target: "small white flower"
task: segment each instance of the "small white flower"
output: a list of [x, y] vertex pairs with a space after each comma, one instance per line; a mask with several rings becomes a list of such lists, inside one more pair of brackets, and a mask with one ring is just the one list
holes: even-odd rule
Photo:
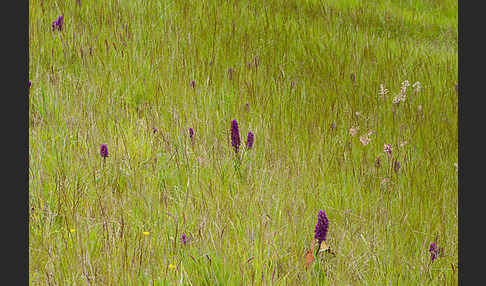
[[390, 180], [387, 178], [383, 178], [381, 182], [382, 187], [383, 186], [387, 184]]
[[404, 80], [406, 81], [402, 82], [401, 90], [401, 94], [405, 95], [404, 94], [406, 93], [407, 87], [411, 86], [410, 85], [408, 80]]
[[418, 82], [415, 82], [412, 86], [414, 89], [416, 93], [420, 92], [421, 88], [422, 88], [420, 82], [416, 81]]
[[368, 145], [371, 141], [371, 139], [369, 138], [374, 132], [374, 130], [371, 130], [365, 135], [360, 136], [360, 141], [364, 146]]
[[406, 98], [406, 94], [405, 93], [401, 93], [401, 94], [396, 95], [394, 98], [392, 102], [395, 104], [402, 102], [405, 102]]
[[380, 89], [378, 94], [379, 94], [382, 99], [384, 99], [385, 95], [388, 93], [388, 89], [385, 88], [383, 84], [380, 84]]
[[369, 135], [362, 135], [361, 137], [360, 135], [360, 139], [359, 137], [361, 143], [365, 146], [369, 144], [371, 140], [368, 136]]
[[353, 136], [354, 136], [358, 133], [359, 127], [360, 126], [355, 126], [357, 127], [353, 127], [349, 129], [350, 134]]

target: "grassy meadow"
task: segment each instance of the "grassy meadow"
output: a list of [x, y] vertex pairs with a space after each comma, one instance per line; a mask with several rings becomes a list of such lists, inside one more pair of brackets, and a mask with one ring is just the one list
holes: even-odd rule
[[[457, 122], [458, 40], [457, 1], [266, 0], [262, 1], [180, 0], [132, 1], [127, 0], [79, 1], [29, 0], [29, 245], [29, 282], [33, 285], [457, 285], [458, 243], [458, 126]], [[306, 252], [313, 249], [314, 231], [319, 211], [324, 209], [329, 221], [326, 243], [332, 251], [318, 254], [312, 263], [306, 264]], [[237, 154], [232, 147], [230, 129], [232, 120], [237, 119], [241, 144]], [[434, 240], [444, 253], [432, 260], [429, 246]], [[249, 130], [255, 135], [252, 149], [244, 146]], [[102, 159], [100, 145], [106, 144], [109, 155]], [[61, 15], [65, 15], [60, 26], [51, 26]], [[385, 144], [390, 144], [391, 153], [385, 152]]]

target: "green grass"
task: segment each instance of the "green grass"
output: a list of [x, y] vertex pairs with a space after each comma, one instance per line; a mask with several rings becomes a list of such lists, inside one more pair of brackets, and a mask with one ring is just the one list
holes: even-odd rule
[[[29, 77], [32, 82], [29, 97], [29, 279], [32, 284], [83, 285], [418, 285], [456, 284], [458, 256], [457, 189], [457, 94], [455, 90], [458, 72], [457, 1], [328, 1], [306, 0], [280, 1], [175, 1], [81, 0], [80, 7], [75, 1], [29, 0]], [[327, 255], [306, 270], [303, 256], [311, 248], [318, 211], [325, 210], [330, 222], [327, 243], [337, 255]], [[237, 118], [242, 142], [239, 165], [230, 143], [230, 120]], [[423, 85], [419, 93], [408, 87], [406, 101], [398, 105], [391, 103], [405, 80]], [[437, 237], [445, 255], [430, 263], [429, 244]], [[256, 135], [254, 148], [247, 151], [243, 144], [250, 129]], [[51, 32], [51, 23], [64, 13], [64, 30]], [[104, 162], [98, 153], [101, 143], [107, 143], [110, 156]], [[373, 130], [368, 146], [361, 144], [359, 137]], [[390, 91], [383, 100], [378, 94], [381, 83]], [[182, 232], [192, 238], [188, 246], [180, 243]], [[391, 159], [383, 152], [384, 143], [393, 147]], [[195, 128], [194, 144], [189, 138], [188, 127]], [[358, 135], [352, 136], [348, 129], [359, 125]], [[392, 161], [399, 160], [401, 168], [395, 173]], [[350, 73], [356, 74], [356, 83], [350, 81]], [[379, 156], [380, 168], [374, 165]]]

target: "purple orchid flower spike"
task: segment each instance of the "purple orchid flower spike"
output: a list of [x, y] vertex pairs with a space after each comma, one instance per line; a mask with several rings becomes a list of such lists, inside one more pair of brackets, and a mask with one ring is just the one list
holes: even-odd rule
[[231, 122], [231, 140], [232, 146], [236, 154], [238, 152], [240, 144], [240, 139], [238, 125], [236, 118]]

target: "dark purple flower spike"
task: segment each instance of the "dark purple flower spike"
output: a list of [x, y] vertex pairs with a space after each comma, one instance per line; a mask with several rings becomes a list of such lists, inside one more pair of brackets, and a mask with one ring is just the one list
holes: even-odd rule
[[246, 145], [247, 149], [251, 149], [253, 145], [254, 141], [254, 134], [250, 131], [249, 131], [247, 136]]
[[189, 128], [189, 135], [192, 142], [194, 139], [194, 132], [193, 128]]
[[63, 15], [59, 16], [59, 17], [56, 24], [58, 28], [59, 31], [62, 31], [64, 22], [64, 15]]
[[317, 255], [320, 249], [321, 243], [326, 240], [329, 222], [324, 210], [320, 210], [318, 214], [318, 219], [314, 232], [315, 233], [314, 238], [317, 240], [318, 244], [316, 255]]
[[181, 237], [181, 241], [185, 246], [190, 240], [190, 238], [185, 235], [187, 234], [183, 233]]
[[319, 245], [324, 241], [326, 240], [327, 233], [328, 229], [328, 226], [329, 222], [324, 210], [320, 210], [318, 214], [318, 221], [316, 225], [314, 230], [315, 234], [314, 238], [318, 241]]
[[236, 118], [231, 122], [231, 140], [232, 146], [236, 154], [238, 152], [240, 144], [240, 139], [238, 125]]
[[100, 154], [103, 159], [106, 159], [104, 158], [108, 157], [109, 153], [108, 155], [108, 149], [106, 144], [101, 144], [100, 150]]
[[62, 31], [64, 20], [63, 22], [64, 16], [62, 15], [60, 16], [59, 16], [57, 20], [52, 23], [51, 28], [52, 26], [52, 31], [55, 31], [57, 29], [58, 31]]
[[431, 256], [431, 261], [433, 262], [438, 256], [443, 254], [443, 250], [440, 246], [439, 248], [435, 242], [434, 242], [432, 243], [431, 243], [429, 248], [429, 252]]
[[398, 172], [400, 168], [400, 164], [399, 161], [395, 160], [393, 166], [395, 173], [396, 173]]

